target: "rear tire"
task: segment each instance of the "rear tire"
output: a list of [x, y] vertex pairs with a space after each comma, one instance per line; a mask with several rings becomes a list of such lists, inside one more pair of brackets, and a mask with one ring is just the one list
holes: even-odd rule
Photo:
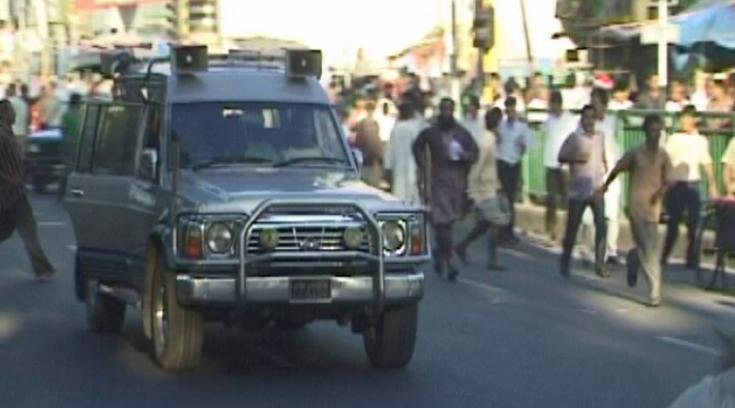
[[159, 256], [153, 279], [152, 292], [149, 298], [152, 303], [151, 314], [154, 356], [158, 364], [166, 370], [178, 370], [194, 368], [200, 365], [202, 356], [204, 327], [202, 313], [186, 308], [179, 304], [176, 295], [176, 276], [166, 268], [161, 258]]
[[126, 305], [124, 302], [114, 298], [100, 291], [98, 281], [91, 279], [85, 279], [85, 299], [87, 314], [87, 318], [89, 327], [92, 332], [103, 332], [118, 333], [122, 328], [124, 321], [126, 309]]
[[386, 308], [376, 323], [363, 334], [364, 344], [368, 358], [373, 367], [380, 368], [403, 368], [409, 363], [414, 353], [418, 320], [418, 304], [412, 304], [398, 307]]

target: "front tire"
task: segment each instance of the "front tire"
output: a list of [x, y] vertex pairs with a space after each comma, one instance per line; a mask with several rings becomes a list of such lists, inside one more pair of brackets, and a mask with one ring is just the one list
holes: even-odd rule
[[180, 370], [200, 366], [203, 346], [203, 318], [200, 312], [180, 306], [176, 296], [175, 274], [169, 271], [159, 257], [153, 279], [152, 292], [149, 298], [152, 303], [151, 312], [151, 317], [155, 359], [161, 367], [167, 370]]
[[404, 305], [385, 309], [375, 324], [363, 334], [365, 349], [369, 360], [373, 367], [380, 368], [403, 368], [409, 363], [414, 353], [418, 322], [418, 304]]
[[88, 325], [92, 332], [103, 332], [118, 333], [122, 328], [124, 321], [126, 309], [126, 305], [124, 302], [114, 298], [107, 294], [101, 292], [99, 283], [93, 279], [85, 279], [85, 291], [84, 296], [86, 305]]

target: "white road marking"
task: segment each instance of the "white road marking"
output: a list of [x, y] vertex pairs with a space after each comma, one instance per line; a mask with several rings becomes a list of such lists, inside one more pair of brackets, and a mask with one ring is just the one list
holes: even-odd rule
[[721, 357], [723, 356], [722, 352], [710, 347], [691, 342], [673, 337], [667, 336], [658, 336], [657, 339], [661, 341], [704, 353], [709, 354], [716, 357]]
[[66, 227], [67, 225], [66, 223], [59, 221], [40, 221], [42, 222], [38, 222], [39, 227]]
[[505, 289], [488, 284], [469, 279], [460, 278], [456, 281], [462, 284], [489, 291], [495, 293], [508, 293]]

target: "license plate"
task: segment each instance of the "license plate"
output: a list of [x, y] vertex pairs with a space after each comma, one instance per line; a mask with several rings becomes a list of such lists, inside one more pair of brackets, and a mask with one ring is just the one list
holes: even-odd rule
[[290, 297], [292, 301], [323, 301], [331, 299], [331, 281], [326, 279], [292, 279], [290, 283]]

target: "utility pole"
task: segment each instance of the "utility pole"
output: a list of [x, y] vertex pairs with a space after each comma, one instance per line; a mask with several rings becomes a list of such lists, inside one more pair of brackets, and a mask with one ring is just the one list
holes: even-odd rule
[[659, 28], [658, 49], [658, 71], [659, 87], [665, 92], [668, 82], [668, 52], [668, 4], [667, 0], [658, 0], [658, 24]]
[[461, 88], [458, 65], [459, 51], [459, 43], [457, 35], [457, 23], [456, 0], [451, 0], [451, 25], [452, 51], [450, 63], [451, 77], [451, 96], [456, 103], [460, 103], [461, 92]]
[[526, 50], [529, 72], [529, 76], [533, 73], [534, 69], [533, 64], [533, 58], [532, 49], [530, 41], [529, 29], [528, 24], [528, 15], [526, 9], [525, 0], [519, 0], [521, 9], [522, 18], [523, 26], [525, 41]]
[[[478, 54], [477, 63], [477, 71], [475, 87], [475, 93], [481, 101], [482, 99], [484, 87], [484, 57], [488, 47], [483, 44], [476, 48]], [[476, 17], [482, 12], [483, 2], [482, 0], [475, 0], [475, 15]]]

